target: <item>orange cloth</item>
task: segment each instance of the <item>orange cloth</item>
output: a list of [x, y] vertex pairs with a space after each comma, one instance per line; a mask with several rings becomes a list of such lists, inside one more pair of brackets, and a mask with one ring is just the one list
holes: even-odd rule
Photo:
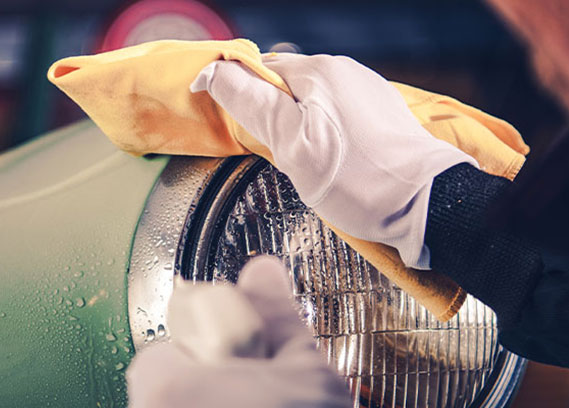
[[[187, 42], [183, 41], [158, 41], [96, 55], [65, 58], [53, 64], [48, 73], [48, 78], [84, 109], [91, 118], [118, 147], [135, 155], [154, 153], [225, 157], [226, 156], [255, 153], [274, 163], [271, 152], [250, 135], [204, 92], [192, 94], [188, 88], [201, 69], [214, 60], [223, 59], [240, 61], [266, 80], [292, 96], [283, 79], [264, 66], [257, 45], [247, 40], [239, 39], [228, 41]], [[509, 124], [448, 97], [434, 94], [405, 85], [394, 83], [421, 124], [435, 136], [453, 144], [474, 157], [487, 172], [513, 179], [521, 167], [529, 150], [516, 130]], [[334, 231], [381, 272], [414, 297], [442, 321], [448, 320], [458, 311], [464, 300], [466, 293], [447, 277], [434, 271], [417, 271], [405, 267], [396, 250], [383, 244], [364, 241], [350, 236], [332, 227]]]

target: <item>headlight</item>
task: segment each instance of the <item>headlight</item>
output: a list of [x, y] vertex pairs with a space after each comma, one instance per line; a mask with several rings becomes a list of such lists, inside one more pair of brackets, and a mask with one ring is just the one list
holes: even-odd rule
[[389, 406], [414, 407], [503, 407], [511, 397], [523, 373], [524, 360], [502, 349], [497, 342], [496, 318], [491, 310], [470, 296], [456, 317], [445, 323], [439, 323], [429, 312], [370, 265], [322, 223], [300, 200], [288, 178], [263, 160], [249, 157], [225, 159], [172, 159], [150, 197], [136, 234], [129, 277], [129, 311], [131, 328], [136, 348], [168, 338], [165, 313], [174, 274], [179, 273], [186, 279], [211, 281], [215, 283], [236, 282], [240, 268], [252, 257], [263, 253], [278, 256], [289, 268], [293, 292], [303, 307], [305, 320], [312, 329], [319, 347], [348, 383], [354, 397], [354, 406], [369, 407]]

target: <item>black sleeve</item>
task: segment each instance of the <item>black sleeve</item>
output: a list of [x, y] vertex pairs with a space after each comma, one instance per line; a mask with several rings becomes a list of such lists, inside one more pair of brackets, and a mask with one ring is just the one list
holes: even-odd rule
[[569, 264], [559, 269], [546, 266], [537, 247], [519, 238], [493, 228], [485, 222], [487, 213], [493, 202], [511, 183], [506, 179], [489, 175], [467, 164], [460, 164], [444, 172], [435, 178], [431, 190], [425, 238], [425, 242], [430, 251], [432, 268], [449, 276], [467, 291], [488, 305], [496, 312], [498, 320], [499, 339], [504, 347], [522, 356], [545, 363], [569, 367]]

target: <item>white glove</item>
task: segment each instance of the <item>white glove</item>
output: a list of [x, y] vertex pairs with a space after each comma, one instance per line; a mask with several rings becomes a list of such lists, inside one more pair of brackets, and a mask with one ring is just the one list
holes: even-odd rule
[[269, 148], [279, 169], [289, 176], [303, 201], [325, 219], [343, 231], [359, 238], [396, 247], [406, 265], [422, 269], [429, 269], [429, 255], [424, 240], [430, 188], [435, 176], [458, 163], [465, 162], [478, 166], [474, 159], [453, 146], [430, 135], [417, 121], [396, 89], [377, 73], [347, 57], [322, 55], [308, 56], [293, 54], [264, 55], [264, 64], [281, 75], [297, 99], [297, 102], [236, 61], [217, 61], [206, 66], [191, 85], [191, 92], [206, 91], [240, 124], [261, 143]]
[[[236, 287], [216, 287], [194, 286], [192, 291], [185, 287], [179, 294], [175, 288], [173, 298], [182, 293], [196, 299], [186, 303], [181, 298], [171, 302], [168, 320], [177, 328], [171, 331], [172, 343], [151, 346], [137, 353], [127, 372], [129, 403], [130, 408], [243, 407], [306, 407], [319, 408], [330, 407], [347, 408], [352, 405], [348, 390], [344, 382], [327, 363], [318, 350], [308, 329], [301, 321], [292, 299], [285, 269], [276, 258], [262, 256], [250, 261], [242, 271]], [[187, 329], [180, 328], [180, 317], [186, 315]], [[215, 348], [221, 351], [221, 357], [214, 359], [212, 353]], [[240, 323], [251, 331], [241, 329], [234, 323]], [[214, 319], [217, 314], [218, 320], [212, 323], [209, 319]], [[266, 357], [257, 357], [261, 351]], [[214, 344], [206, 345], [209, 339]], [[228, 289], [234, 292], [228, 296]], [[231, 315], [234, 321], [227, 321]]]

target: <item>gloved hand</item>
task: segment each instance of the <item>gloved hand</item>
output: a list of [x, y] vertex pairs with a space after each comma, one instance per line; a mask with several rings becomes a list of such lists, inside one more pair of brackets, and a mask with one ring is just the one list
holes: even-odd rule
[[[130, 408], [243, 407], [350, 407], [351, 400], [345, 383], [326, 362], [317, 349], [308, 329], [301, 321], [292, 299], [285, 269], [277, 259], [264, 256], [250, 261], [243, 269], [236, 287], [217, 287], [206, 284], [187, 287], [180, 291], [176, 288], [172, 296], [168, 318], [172, 342], [151, 346], [137, 353], [127, 372], [129, 403]], [[180, 323], [189, 325], [184, 329]]]
[[474, 159], [451, 145], [432, 137], [417, 121], [396, 89], [377, 73], [347, 57], [322, 55], [310, 56], [294, 54], [264, 55], [264, 64], [284, 78], [295, 97], [296, 101], [236, 61], [217, 61], [206, 66], [191, 85], [192, 92], [205, 91], [253, 136], [270, 150], [279, 169], [289, 176], [303, 201], [329, 222], [350, 235], [369, 241], [384, 243], [397, 248], [405, 265], [422, 269], [430, 268], [428, 250], [423, 244], [430, 188], [434, 177], [455, 164], [466, 162], [478, 166]]

